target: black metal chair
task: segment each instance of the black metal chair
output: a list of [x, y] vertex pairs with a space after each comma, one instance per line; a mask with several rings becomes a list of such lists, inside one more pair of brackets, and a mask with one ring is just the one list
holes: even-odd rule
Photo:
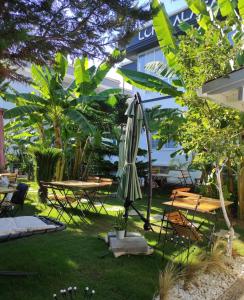
[[14, 217], [19, 209], [23, 209], [25, 200], [26, 199], [29, 187], [30, 186], [24, 183], [19, 183], [16, 188], [16, 191], [14, 192], [10, 201], [4, 200], [2, 204], [1, 203], [2, 213], [0, 213], [4, 216], [8, 216], [9, 215]]
[[[49, 216], [53, 210], [56, 210], [58, 214], [57, 215], [56, 219], [59, 220], [63, 219], [65, 223], [69, 224], [72, 220], [74, 224], [75, 223], [76, 223], [73, 216], [75, 210], [79, 210], [79, 214], [78, 215], [81, 221], [85, 223], [87, 223], [84, 212], [76, 198], [72, 195], [68, 195], [67, 190], [62, 186], [53, 184], [53, 183], [42, 182], [40, 183], [42, 187], [43, 188], [47, 190], [47, 200], [50, 207], [50, 209], [48, 215]], [[68, 221], [66, 220], [65, 215], [65, 214], [69, 217]]]

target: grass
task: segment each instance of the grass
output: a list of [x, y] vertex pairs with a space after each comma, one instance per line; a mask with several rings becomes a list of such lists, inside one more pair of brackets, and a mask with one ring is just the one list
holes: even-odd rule
[[179, 271], [176, 266], [172, 263], [171, 262], [167, 264], [162, 272], [160, 272], [159, 277], [159, 296], [160, 300], [166, 300], [169, 298], [170, 290], [172, 289], [179, 278]]
[[[129, 300], [146, 300], [151, 299], [158, 288], [158, 280], [159, 272], [162, 268], [162, 250], [159, 246], [152, 256], [125, 256], [115, 259], [112, 254], [108, 251], [107, 246], [100, 236], [104, 236], [113, 227], [116, 211], [109, 211], [109, 215], [102, 213], [98, 215], [88, 212], [87, 217], [89, 221], [88, 225], [81, 223], [77, 226], [70, 224], [65, 231], [34, 236], [4, 243], [0, 247], [0, 270], [36, 271], [38, 275], [27, 277], [0, 277], [1, 299], [7, 300], [32, 299], [37, 300], [52, 299], [52, 294], [65, 287], [76, 286], [81, 289], [87, 286], [96, 290], [94, 299]], [[48, 210], [45, 206], [38, 203], [36, 191], [37, 187], [35, 183], [31, 183], [31, 187], [25, 207], [21, 215], [47, 214]], [[143, 224], [138, 217], [130, 217], [128, 230], [139, 231], [143, 233], [150, 244], [155, 245], [158, 237], [158, 233], [142, 232]], [[167, 201], [170, 190], [164, 191], [155, 191], [152, 211], [153, 215], [162, 213], [162, 201]], [[243, 226], [239, 226], [237, 230], [240, 234], [240, 239], [235, 243], [240, 252], [244, 255]], [[120, 201], [116, 199], [106, 200], [106, 207], [123, 205]], [[140, 211], [146, 211], [146, 200], [142, 199], [137, 205]]]

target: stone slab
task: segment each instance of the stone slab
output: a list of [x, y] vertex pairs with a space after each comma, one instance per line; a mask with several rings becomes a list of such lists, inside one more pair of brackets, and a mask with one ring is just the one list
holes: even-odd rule
[[110, 237], [109, 240], [110, 241], [109, 248], [113, 253], [115, 257], [117, 257], [123, 255], [137, 255], [141, 254], [146, 255], [152, 254], [153, 250], [148, 245], [144, 237], [142, 236], [128, 236], [123, 239], [120, 240], [115, 237]]
[[[112, 238], [116, 238], [116, 232], [108, 232], [107, 236], [105, 238], [105, 242], [108, 243], [109, 243], [111, 237]], [[141, 234], [136, 232], [127, 232], [126, 235], [128, 237], [141, 237]]]

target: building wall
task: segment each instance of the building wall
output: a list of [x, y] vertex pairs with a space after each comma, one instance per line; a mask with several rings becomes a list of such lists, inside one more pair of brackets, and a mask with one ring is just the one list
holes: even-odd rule
[[[177, 155], [173, 160], [170, 155], [181, 147], [175, 145], [174, 141], [169, 141], [161, 150], [157, 150], [157, 141], [152, 138], [152, 151], [153, 165], [158, 166], [169, 166], [175, 164], [183, 164], [186, 162], [185, 155]], [[162, 100], [162, 95], [161, 94], [143, 90], [133, 87], [133, 92], [139, 92], [144, 102], [144, 108], [151, 108], [158, 105], [162, 108], [176, 108], [183, 109], [176, 103], [174, 98], [170, 98]], [[136, 60], [137, 71], [144, 72], [149, 74], [156, 75], [147, 71], [146, 65], [151, 62], [159, 61], [161, 62], [165, 62], [162, 52], [158, 46], [143, 52], [138, 53]], [[147, 149], [147, 145], [145, 133], [142, 133], [139, 146], [143, 149]]]

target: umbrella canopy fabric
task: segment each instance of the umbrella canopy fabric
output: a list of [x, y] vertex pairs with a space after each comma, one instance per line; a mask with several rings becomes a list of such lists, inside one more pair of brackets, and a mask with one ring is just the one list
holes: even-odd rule
[[120, 138], [119, 147], [119, 157], [118, 166], [118, 170], [116, 174], [117, 175], [115, 176], [120, 178], [122, 173], [125, 161], [124, 151], [125, 141], [125, 135], [126, 134], [122, 133]]
[[139, 141], [141, 133], [143, 118], [142, 110], [137, 98], [134, 98], [129, 105], [127, 110], [125, 114], [128, 116], [125, 135], [124, 150], [124, 165], [121, 173], [119, 185], [118, 190], [118, 197], [125, 200], [125, 207], [131, 204], [134, 200], [142, 198], [142, 195], [136, 167], [136, 160], [138, 149]]
[[0, 169], [4, 169], [5, 165], [4, 147], [4, 129], [3, 116], [3, 112], [4, 112], [2, 108], [0, 108]]

